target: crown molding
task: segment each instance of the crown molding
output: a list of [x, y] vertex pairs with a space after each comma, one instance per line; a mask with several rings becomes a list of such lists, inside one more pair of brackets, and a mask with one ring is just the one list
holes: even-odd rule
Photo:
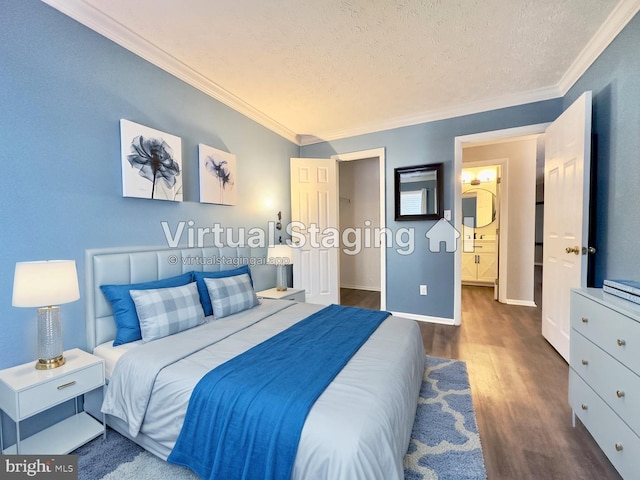
[[615, 38], [640, 10], [640, 0], [622, 0], [614, 9], [608, 17], [562, 77], [557, 85], [560, 92], [564, 96]]
[[298, 136], [292, 131], [210, 80], [148, 41], [107, 15], [81, 0], [40, 0], [45, 3], [153, 64], [231, 108], [253, 120], [277, 134], [294, 143], [298, 144]]
[[443, 109], [435, 110], [422, 114], [397, 118], [375, 124], [370, 124], [351, 129], [327, 131], [317, 135], [299, 135], [299, 141], [301, 146], [309, 145], [326, 141], [330, 141], [387, 130], [452, 118], [521, 105], [558, 98], [562, 96], [557, 86], [552, 86], [521, 93], [478, 101]]
[[379, 123], [360, 126], [352, 129], [330, 130], [312, 135], [297, 134], [236, 96], [229, 92], [137, 34], [82, 0], [40, 0], [128, 50], [178, 78], [295, 144], [303, 146], [355, 136], [472, 114], [561, 97], [565, 95], [568, 91], [635, 15], [640, 9], [640, 0], [623, 0], [619, 3], [557, 84], [552, 86], [518, 94], [484, 100], [410, 116], [400, 117]]

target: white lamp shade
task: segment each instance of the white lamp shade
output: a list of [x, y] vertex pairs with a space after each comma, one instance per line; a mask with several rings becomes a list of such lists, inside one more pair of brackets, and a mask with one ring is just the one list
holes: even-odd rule
[[278, 245], [270, 246], [268, 249], [268, 263], [278, 265], [288, 265], [293, 263], [293, 249], [288, 245], [280, 244]]
[[52, 261], [17, 262], [15, 269], [12, 305], [16, 307], [38, 307], [58, 305], [71, 302], [80, 299], [76, 265], [75, 260], [50, 260]]

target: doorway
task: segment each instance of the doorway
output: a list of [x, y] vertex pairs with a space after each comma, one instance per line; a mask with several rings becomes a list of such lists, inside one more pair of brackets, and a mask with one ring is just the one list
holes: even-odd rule
[[384, 230], [386, 226], [385, 215], [385, 150], [381, 148], [333, 156], [338, 162], [338, 196], [339, 224], [341, 235], [341, 251], [339, 257], [339, 283], [341, 291], [341, 304], [366, 306], [366, 308], [386, 309], [386, 250]]
[[377, 157], [338, 162], [339, 222], [341, 234], [341, 250], [339, 256], [340, 293], [341, 305], [361, 305], [365, 304], [374, 309], [380, 309], [381, 274], [380, 266], [380, 249], [375, 247], [374, 233], [380, 230], [380, 199], [377, 189], [370, 186], [380, 184], [380, 175]]
[[507, 159], [491, 161], [485, 166], [485, 162], [475, 163], [463, 163], [462, 176], [461, 180], [462, 184], [462, 265], [461, 278], [463, 285], [471, 285], [492, 288], [494, 299], [499, 300], [498, 263], [500, 246], [499, 242], [501, 197], [500, 192], [502, 186], [506, 181], [502, 171]]
[[[538, 152], [538, 137], [544, 133], [548, 124], [539, 124], [523, 127], [456, 137], [455, 144], [455, 193], [456, 230], [463, 232], [462, 215], [462, 176], [463, 162], [490, 162], [496, 159], [505, 159], [502, 171], [502, 177], [508, 177], [509, 181], [501, 185], [501, 225], [498, 234], [499, 249], [498, 264], [498, 277], [499, 281], [498, 298], [501, 302], [514, 305], [535, 306], [534, 300], [535, 272], [534, 268], [535, 240], [536, 163]], [[462, 248], [455, 253], [454, 308], [454, 324], [459, 325], [461, 320], [462, 260]], [[523, 144], [516, 146], [522, 150], [522, 155], [514, 153], [511, 149], [518, 141]]]
[[[339, 184], [338, 171], [340, 163], [362, 160], [368, 160], [378, 165], [377, 183], [366, 179], [358, 179], [358, 183], [366, 185], [371, 192], [377, 192], [378, 204], [377, 213], [372, 210], [370, 223], [365, 222], [359, 230], [361, 238], [346, 237], [348, 242], [355, 240], [365, 246], [372, 245], [378, 253], [376, 265], [379, 270], [380, 308], [384, 310], [386, 306], [386, 241], [385, 158], [384, 147], [370, 150], [334, 155], [330, 158], [291, 158], [291, 200], [292, 234], [302, 242], [294, 251], [293, 274], [294, 287], [305, 289], [308, 300], [321, 304], [340, 303], [340, 247], [335, 240], [343, 236], [339, 222]], [[314, 242], [308, 241], [306, 236], [315, 234]], [[329, 234], [332, 238], [325, 246], [324, 241]], [[374, 227], [376, 218], [378, 227]]]

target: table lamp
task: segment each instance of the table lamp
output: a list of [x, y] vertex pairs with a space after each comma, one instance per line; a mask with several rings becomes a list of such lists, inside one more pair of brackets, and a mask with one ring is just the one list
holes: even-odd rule
[[41, 370], [53, 369], [64, 365], [66, 360], [63, 355], [63, 341], [60, 309], [58, 305], [71, 302], [79, 299], [79, 289], [75, 260], [51, 260], [52, 261], [17, 262], [15, 269], [12, 303], [14, 307], [38, 307], [38, 360], [36, 364], [36, 369]]
[[292, 249], [289, 245], [280, 244], [268, 247], [268, 263], [273, 264], [277, 266], [277, 270], [276, 291], [287, 291], [287, 282], [285, 266], [293, 263], [293, 253]]

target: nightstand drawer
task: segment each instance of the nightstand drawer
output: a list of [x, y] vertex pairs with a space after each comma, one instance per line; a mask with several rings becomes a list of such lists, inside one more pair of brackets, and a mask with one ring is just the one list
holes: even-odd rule
[[67, 374], [57, 376], [50, 380], [19, 392], [18, 395], [18, 419], [21, 420], [41, 411], [48, 409], [52, 406], [73, 398], [101, 386], [104, 382], [103, 367], [102, 362], [79, 370], [73, 371]]
[[275, 288], [270, 288], [272, 289], [263, 290], [256, 293], [259, 298], [262, 298], [278, 300], [286, 300], [300, 302], [304, 303], [306, 299], [306, 293], [305, 289], [289, 288], [283, 291], [278, 290]]
[[305, 292], [304, 290], [294, 293], [290, 294], [284, 297], [283, 298], [283, 299], [293, 301], [305, 303]]

